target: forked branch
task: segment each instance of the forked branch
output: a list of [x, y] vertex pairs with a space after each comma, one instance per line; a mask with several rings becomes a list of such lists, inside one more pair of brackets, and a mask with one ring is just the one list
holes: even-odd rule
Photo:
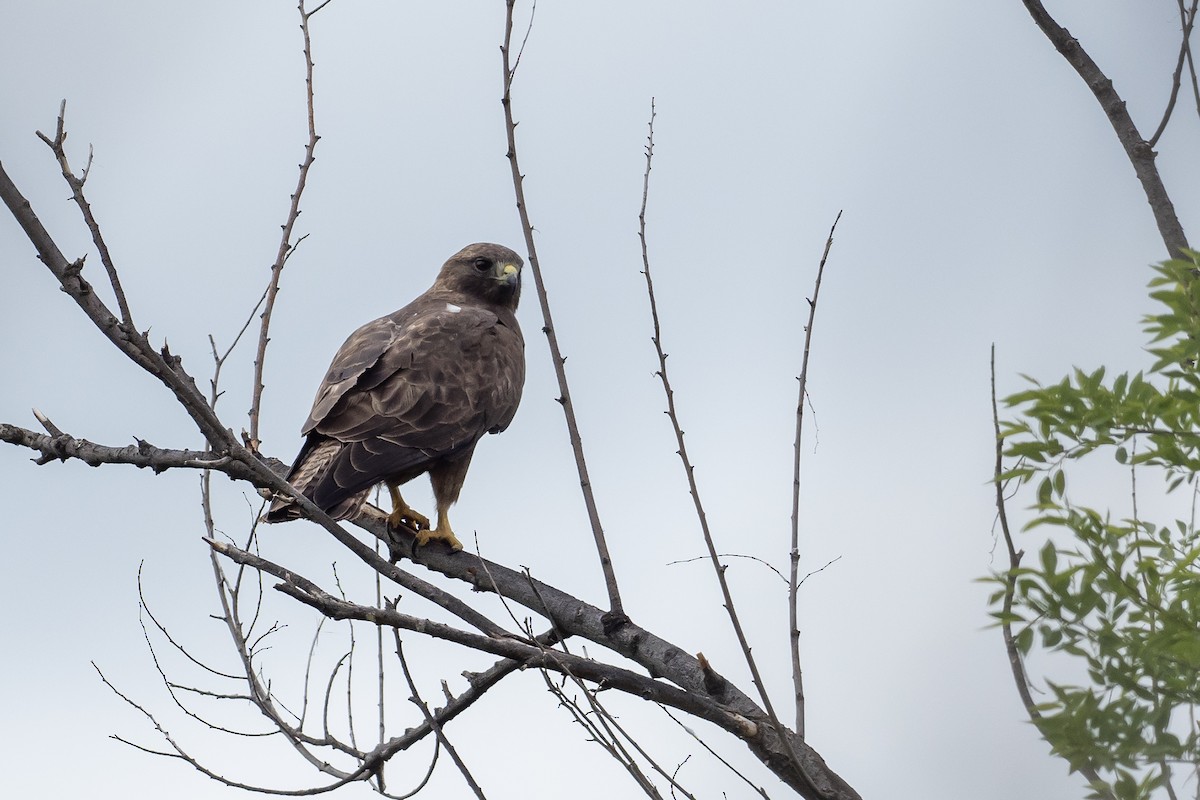
[[72, 191], [73, 200], [79, 208], [100, 256], [102, 264], [108, 276], [123, 322], [132, 329], [134, 324], [128, 303], [101, 229], [84, 194], [83, 189], [92, 165], [92, 151], [90, 145], [87, 165], [78, 177], [70, 167], [65, 150], [65, 143], [67, 135], [65, 128], [65, 117], [66, 100], [61, 101], [55, 136], [52, 140], [38, 130], [37, 136], [51, 148], [59, 165], [63, 177]]
[[1153, 146], [1142, 136], [1127, 110], [1126, 104], [1114, 88], [1112, 82], [1069, 31], [1057, 23], [1039, 0], [1022, 0], [1037, 26], [1076, 71], [1093, 93], [1110, 122], [1142, 186], [1155, 219], [1162, 239], [1171, 258], [1181, 258], [1188, 247], [1186, 236], [1156, 166]]
[[[721, 560], [710, 530], [679, 419], [667, 367], [667, 354], [663, 349], [662, 334], [649, 259], [646, 232], [646, 213], [650, 175], [653, 161], [655, 105], [652, 99], [646, 150], [646, 167], [644, 172], [642, 201], [639, 213], [639, 239], [653, 327], [653, 341], [659, 363], [658, 375], [667, 401], [667, 411], [676, 439], [678, 450], [701, 531], [722, 595], [724, 606], [770, 724], [783, 743], [789, 742], [789, 733], [777, 716], [736, 609], [735, 603], [725, 575], [727, 567]], [[800, 760], [790, 746], [783, 753], [792, 763], [795, 773], [814, 792], [818, 791]], [[703, 670], [707, 662], [701, 658], [699, 664]], [[804, 739], [797, 731], [798, 738]]]

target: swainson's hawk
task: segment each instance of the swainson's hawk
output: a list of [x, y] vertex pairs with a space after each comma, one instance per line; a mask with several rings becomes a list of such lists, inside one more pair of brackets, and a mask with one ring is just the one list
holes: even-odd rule
[[[289, 482], [335, 519], [350, 518], [360, 510], [372, 487], [383, 481], [388, 486], [394, 508], [388, 520], [394, 527], [404, 523], [417, 530], [418, 545], [438, 538], [461, 550], [446, 513], [458, 498], [477, 442], [486, 433], [498, 433], [508, 427], [518, 407], [524, 380], [524, 342], [514, 313], [519, 301], [522, 260], [514, 251], [496, 244], [479, 243], [467, 246], [445, 263], [432, 287], [404, 308], [367, 324], [351, 335], [338, 351], [320, 387], [311, 412], [301, 431], [307, 438], [288, 476]], [[397, 487], [426, 472], [430, 477], [437, 505], [437, 528], [430, 530], [429, 519], [407, 506]], [[299, 518], [298, 510], [287, 498], [277, 497], [266, 514], [269, 522]]]

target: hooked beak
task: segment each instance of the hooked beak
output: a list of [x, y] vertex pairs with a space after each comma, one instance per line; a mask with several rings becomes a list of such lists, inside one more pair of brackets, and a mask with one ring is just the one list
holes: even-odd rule
[[512, 263], [497, 264], [495, 271], [495, 279], [512, 287], [517, 287], [520, 283], [520, 266]]

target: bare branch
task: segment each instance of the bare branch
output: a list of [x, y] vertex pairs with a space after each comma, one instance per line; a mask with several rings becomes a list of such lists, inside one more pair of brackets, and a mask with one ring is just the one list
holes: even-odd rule
[[165, 346], [159, 351], [149, 344], [148, 336], [114, 316], [81, 274], [83, 261], [68, 262], [34, 212], [29, 202], [20, 192], [0, 163], [0, 196], [37, 251], [40, 259], [59, 282], [64, 292], [74, 300], [98, 329], [122, 352], [136, 364], [167, 386], [218, 454], [237, 452], [237, 444], [231, 433], [225, 429], [197, 388], [193, 379], [182, 367], [180, 359]]
[[504, 38], [502, 46], [503, 92], [502, 99], [508, 143], [507, 157], [510, 164], [516, 201], [544, 323], [543, 330], [547, 338], [560, 392], [558, 400], [563, 409], [585, 504], [604, 576], [610, 604], [608, 623], [614, 629], [627, 621], [620, 597], [616, 578], [587, 469], [582, 443], [565, 371], [565, 360], [559, 348], [533, 235], [533, 226], [529, 216], [523, 190], [523, 179], [518, 162], [515, 134], [516, 128], [512, 109], [511, 92], [515, 69], [510, 63], [514, 7], [516, 0], [506, 0], [506, 16]]
[[[747, 559], [758, 562], [769, 569], [780, 578], [785, 585], [787, 584], [787, 579], [779, 569], [765, 560], [756, 556], [746, 554], [732, 553], [720, 553], [719, 557], [723, 559], [732, 558], [738, 558]], [[709, 556], [703, 555], [684, 559], [680, 559], [675, 561], [667, 562], [666, 566], [691, 563], [698, 561], [705, 561], [709, 560]]]
[[1125, 103], [1114, 88], [1112, 82], [1072, 35], [1052, 18], [1040, 0], [1022, 0], [1037, 26], [1082, 78], [1094, 95], [1108, 118], [1140, 181], [1156, 221], [1160, 235], [1171, 258], [1180, 258], [1188, 247], [1187, 239], [1155, 163], [1156, 154], [1149, 143], [1144, 140], [1128, 112]]
[[[446, 750], [469, 786], [479, 800], [486, 800], [484, 794], [467, 767], [445, 734], [440, 723], [420, 696], [403, 651], [403, 646], [399, 633], [399, 629], [393, 629], [396, 651], [403, 673], [412, 693], [410, 699], [418, 708], [424, 717], [428, 726], [433, 730], [439, 742]], [[394, 602], [388, 602], [387, 607], [395, 611], [396, 606]]]
[[[401, 613], [393, 609], [364, 606], [337, 598], [302, 576], [279, 565], [230, 545], [210, 539], [205, 539], [215, 551], [235, 561], [263, 571], [280, 579], [276, 589], [316, 609], [331, 619], [356, 619], [416, 632], [485, 652], [561, 672], [569, 671], [581, 678], [636, 695], [653, 699], [713, 721], [744, 738], [755, 738], [760, 735], [759, 726], [752, 721], [701, 694], [684, 690], [625, 669], [578, 656], [555, 651], [511, 637], [495, 638], [473, 633], [441, 623]], [[548, 586], [539, 584], [539, 591], [544, 593]]]
[[563, 687], [555, 683], [546, 669], [541, 671], [547, 690], [557, 698], [560, 706], [570, 713], [574, 721], [586, 731], [588, 740], [598, 745], [625, 769], [644, 794], [654, 800], [662, 800], [660, 792], [631, 756], [609, 727], [612, 718], [597, 701], [593, 693], [581, 682], [576, 679], [575, 684], [583, 693], [592, 710], [586, 712], [574, 698], [568, 695]]
[[[995, 457], [993, 483], [995, 491], [998, 519], [1009, 557], [1009, 569], [1005, 577], [1001, 627], [1006, 649], [1015, 686], [1028, 716], [1036, 727], [1042, 716], [1030, 692], [1030, 684], [1010, 621], [1016, 588], [1016, 575], [1025, 551], [1017, 551], [1008, 523], [1003, 486], [1003, 438], [1000, 427], [995, 377], [995, 348], [994, 343], [991, 349], [991, 396], [995, 441]], [[1092, 764], [1072, 765], [1089, 780], [1092, 788], [1102, 800], [1116, 800]]]
[[799, 644], [798, 605], [798, 592], [800, 581], [798, 577], [800, 556], [799, 541], [801, 450], [809, 360], [816, 311], [825, 265], [832, 246], [836, 227], [842, 214], [840, 209], [832, 225], [819, 263], [812, 296], [808, 301], [809, 311], [805, 332], [801, 371], [798, 379], [799, 383], [794, 448], [793, 485], [788, 606], [789, 612], [789, 633], [795, 701], [796, 733], [802, 737], [805, 733], [805, 702]]
[[124, 291], [99, 225], [83, 192], [83, 188], [89, 174], [92, 162], [92, 151], [90, 145], [88, 161], [82, 175], [77, 177], [70, 168], [64, 146], [67, 135], [65, 128], [65, 115], [66, 99], [61, 102], [54, 140], [38, 131], [37, 136], [50, 147], [56, 158], [64, 179], [71, 189], [74, 201], [79, 208], [100, 256], [102, 264], [106, 271], [124, 323], [133, 330], [134, 324]]
[[678, 725], [711, 755], [759, 794], [764, 800], [769, 800], [769, 796], [764, 788], [755, 784], [746, 776], [709, 746], [692, 728], [686, 725], [672, 713], [668, 707], [661, 705], [659, 707]]
[[[716, 699], [726, 710], [753, 725], [753, 734], [748, 727], [731, 730], [780, 777], [807, 797], [856, 799], [859, 795], [825, 764], [821, 756], [798, 737], [783, 727], [782, 739], [766, 713], [735, 685], [726, 683], [720, 695], [708, 695], [705, 673], [695, 657], [632, 622], [612, 631], [606, 623], [608, 614], [560, 590], [502, 565], [481, 559], [463, 550], [452, 554], [447, 548], [423, 547], [404, 554], [426, 567], [447, 576], [468, 582], [477, 591], [493, 591], [539, 614], [547, 614], [563, 636], [579, 636], [614, 651], [642, 665], [650, 675], [669, 680], [696, 697]], [[388, 530], [385, 513], [369, 508], [370, 513], [355, 518], [354, 524], [389, 542], [396, 533]], [[805, 768], [799, 774], [789, 753], [794, 751]], [[711, 720], [729, 730], [720, 720]]]
[[249, 413], [249, 432], [247, 445], [252, 452], [257, 452], [260, 446], [259, 427], [262, 394], [264, 390], [263, 375], [267, 346], [269, 342], [269, 329], [274, 306], [279, 289], [281, 273], [291, 253], [299, 243], [291, 241], [294, 228], [300, 214], [300, 202], [305, 189], [309, 171], [315, 159], [315, 148], [320, 138], [316, 131], [313, 80], [314, 65], [309, 27], [309, 19], [327, 5], [332, 0], [326, 0], [310, 12], [305, 12], [305, 0], [300, 0], [298, 7], [300, 16], [304, 47], [308, 137], [304, 159], [300, 165], [296, 188], [291, 196], [275, 261], [271, 267], [271, 275], [266, 292], [254, 368], [252, 401]]
[[93, 467], [105, 464], [123, 464], [152, 469], [156, 474], [171, 469], [178, 468], [221, 471], [233, 479], [244, 480], [260, 485], [257, 473], [229, 456], [217, 456], [208, 451], [179, 450], [158, 448], [142, 440], [137, 440], [137, 444], [118, 447], [99, 445], [84, 439], [78, 439], [61, 432], [57, 435], [48, 435], [0, 422], [0, 441], [28, 448], [42, 453], [35, 463], [43, 465], [51, 461], [79, 460]]
[[170, 734], [147, 709], [133, 700], [116, 688], [93, 662], [94, 667], [105, 685], [118, 697], [145, 717], [174, 752], [156, 750], [140, 745], [118, 736], [111, 736], [116, 740], [149, 754], [180, 759], [191, 765], [195, 770], [224, 785], [260, 793], [282, 796], [309, 796], [329, 792], [359, 778], [358, 774], [321, 787], [297, 790], [284, 790], [241, 783], [225, 777], [206, 767], [180, 746]]
[[[674, 431], [680, 457], [702, 534], [722, 595], [724, 606], [761, 701], [773, 727], [783, 742], [787, 739], [786, 729], [779, 720], [771, 702], [755, 658], [737, 613], [734, 600], [725, 576], [726, 566], [721, 562], [707, 520], [679, 419], [667, 367], [667, 353], [663, 350], [662, 335], [648, 254], [645, 219], [653, 154], [653, 125], [655, 117], [655, 106], [652, 98], [646, 153], [646, 168], [644, 173], [642, 202], [639, 214], [639, 235], [643, 264], [643, 274], [646, 282], [653, 326], [653, 341], [659, 362], [657, 375], [660, 379], [667, 402], [667, 413]], [[790, 746], [784, 753], [792, 762], [796, 773], [811, 786], [811, 780]]]
[[1178, 4], [1181, 18], [1182, 35], [1179, 54], [1176, 66], [1172, 76], [1172, 86], [1168, 101], [1161, 120], [1157, 128], [1148, 141], [1149, 147], [1154, 147], [1164, 133], [1173, 112], [1181, 86], [1182, 73], [1190, 50], [1189, 42], [1196, 11], [1198, 0], [1193, 0], [1190, 14], [1185, 8], [1183, 0], [1178, 0]]

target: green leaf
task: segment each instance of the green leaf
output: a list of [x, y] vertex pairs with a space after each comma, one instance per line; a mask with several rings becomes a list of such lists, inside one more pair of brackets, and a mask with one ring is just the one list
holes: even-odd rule
[[1049, 478], [1044, 478], [1039, 484], [1037, 495], [1037, 502], [1043, 506], [1048, 506], [1052, 504], [1053, 486]]

